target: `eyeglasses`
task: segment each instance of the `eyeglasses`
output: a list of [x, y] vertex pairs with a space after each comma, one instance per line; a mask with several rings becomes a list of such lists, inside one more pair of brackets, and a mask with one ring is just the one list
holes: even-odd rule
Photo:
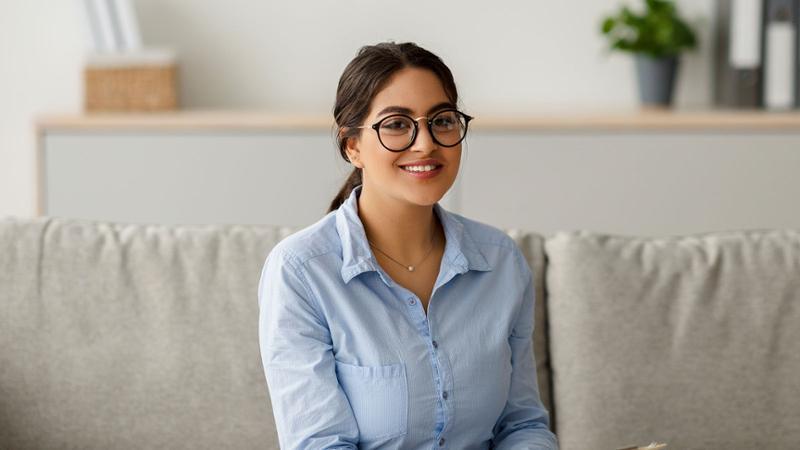
[[401, 152], [412, 146], [417, 136], [419, 128], [418, 121], [425, 118], [427, 127], [435, 143], [444, 147], [453, 147], [459, 144], [466, 135], [468, 124], [472, 117], [455, 109], [446, 109], [438, 112], [429, 118], [422, 116], [415, 119], [405, 114], [393, 114], [385, 117], [371, 126], [361, 126], [353, 128], [371, 128], [375, 130], [382, 145], [388, 150], [394, 152]]

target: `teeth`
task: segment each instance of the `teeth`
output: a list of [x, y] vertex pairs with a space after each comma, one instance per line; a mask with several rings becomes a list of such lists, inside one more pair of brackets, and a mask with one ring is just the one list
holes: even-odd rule
[[406, 166], [402, 168], [405, 170], [415, 172], [421, 172], [434, 170], [437, 166], [431, 165], [426, 165], [424, 166]]

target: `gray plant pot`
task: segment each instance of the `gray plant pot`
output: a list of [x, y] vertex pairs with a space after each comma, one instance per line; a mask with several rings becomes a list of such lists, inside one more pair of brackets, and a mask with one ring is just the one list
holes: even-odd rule
[[640, 98], [643, 105], [648, 106], [671, 106], [676, 75], [680, 60], [678, 56], [655, 58], [645, 54], [635, 54], [635, 61], [638, 78], [638, 83]]

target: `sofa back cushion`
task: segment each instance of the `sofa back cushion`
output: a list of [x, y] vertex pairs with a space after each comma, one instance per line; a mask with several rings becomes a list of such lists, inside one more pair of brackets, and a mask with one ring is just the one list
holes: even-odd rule
[[668, 448], [785, 449], [800, 447], [800, 230], [752, 230], [709, 233], [679, 237], [621, 237], [581, 231], [558, 233], [546, 240], [548, 305], [556, 426], [562, 449], [613, 448], [659, 441], [668, 443]]
[[264, 258], [275, 243], [295, 230], [268, 226], [178, 226], [124, 225], [55, 218], [11, 219], [0, 220], [0, 448], [27, 449], [64, 448], [277, 448], [277, 439], [258, 348], [257, 325], [257, 285]]
[[533, 342], [538, 385], [542, 402], [551, 415], [551, 429], [555, 424], [553, 413], [551, 375], [547, 322], [547, 302], [545, 298], [545, 282], [546, 264], [544, 248], [544, 237], [539, 234], [513, 228], [504, 230], [520, 248], [533, 274], [535, 291], [534, 322]]

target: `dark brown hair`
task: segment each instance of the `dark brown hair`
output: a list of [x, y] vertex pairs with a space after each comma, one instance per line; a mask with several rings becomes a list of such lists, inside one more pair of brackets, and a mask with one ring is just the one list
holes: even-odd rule
[[[362, 129], [353, 127], [360, 126], [367, 116], [373, 99], [395, 72], [407, 67], [412, 67], [430, 70], [440, 79], [449, 101], [456, 105], [458, 101], [458, 94], [451, 71], [438, 56], [410, 42], [396, 43], [391, 41], [362, 47], [352, 61], [346, 66], [339, 80], [333, 112], [337, 129], [337, 142], [340, 155], [349, 162], [346, 151], [346, 145], [349, 138], [359, 136]], [[336, 210], [349, 196], [354, 188], [362, 183], [361, 168], [354, 168], [330, 206], [328, 212]]]

